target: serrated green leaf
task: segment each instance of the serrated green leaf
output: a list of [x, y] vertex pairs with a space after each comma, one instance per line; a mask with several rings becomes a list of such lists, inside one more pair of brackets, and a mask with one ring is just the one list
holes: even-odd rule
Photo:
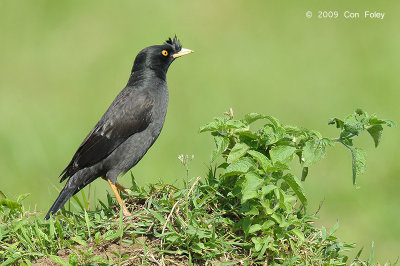
[[251, 131], [247, 128], [243, 128], [245, 129], [235, 129], [234, 128], [233, 133], [240, 136], [241, 137], [249, 138], [250, 139], [255, 140], [259, 138], [259, 135], [256, 134]]
[[348, 147], [348, 148], [353, 146], [353, 139], [350, 137], [348, 137], [352, 134], [347, 131], [342, 131], [340, 135], [339, 140], [342, 144]]
[[277, 128], [281, 127], [281, 125], [278, 119], [272, 116], [265, 116], [266, 120], [267, 119]]
[[359, 135], [359, 134], [364, 128], [364, 126], [362, 122], [358, 121], [355, 114], [354, 114], [347, 116], [344, 121], [344, 128], [346, 131], [351, 133], [355, 135]]
[[263, 244], [263, 239], [259, 237], [252, 237], [251, 240], [254, 244], [254, 247], [255, 251], [258, 251], [256, 252], [260, 251], [263, 246], [264, 242]]
[[291, 174], [288, 174], [284, 176], [284, 178], [285, 180], [295, 193], [301, 202], [306, 208], [307, 205], [307, 197], [306, 197], [304, 189], [300, 180], [295, 176]]
[[318, 138], [318, 139], [322, 139], [322, 134], [319, 132], [315, 130], [307, 130], [308, 134], [309, 134]]
[[314, 139], [314, 138], [308, 141], [307, 141], [303, 149], [302, 154], [302, 166], [304, 167], [308, 167], [314, 164], [324, 158], [326, 153], [326, 146], [318, 139]]
[[263, 115], [258, 113], [248, 113], [250, 114], [246, 114], [244, 120], [242, 121], [248, 125], [260, 119], [262, 119], [266, 117], [266, 116]]
[[263, 181], [263, 179], [255, 172], [248, 172], [244, 177], [245, 180], [242, 186], [241, 194], [242, 193], [241, 203], [243, 203], [248, 200], [253, 198], [257, 198], [258, 194], [257, 192], [258, 188], [262, 185]]
[[328, 125], [336, 125], [336, 129], [337, 128], [343, 129], [344, 125], [344, 122], [341, 120], [337, 118], [331, 118], [328, 123]]
[[271, 168], [269, 170], [270, 172], [279, 171], [289, 170], [289, 166], [286, 164], [279, 162], [275, 162]]
[[211, 121], [213, 122], [207, 123], [207, 124], [200, 127], [199, 131], [200, 133], [208, 131], [214, 131], [218, 130], [218, 122], [216, 121]]
[[297, 228], [292, 228], [294, 229], [290, 230], [291, 233], [297, 237], [302, 241], [306, 240], [305, 239], [303, 232], [299, 229]]
[[241, 213], [246, 216], [255, 216], [260, 214], [258, 213], [260, 213], [255, 204], [251, 204], [248, 202], [246, 202], [242, 204], [240, 210]]
[[264, 139], [264, 145], [269, 145], [273, 144], [277, 142], [284, 137], [284, 129], [281, 127], [277, 127], [273, 125], [269, 124], [268, 124], [263, 128], [262, 135]]
[[262, 228], [263, 227], [259, 224], [255, 224], [251, 225], [249, 229], [249, 233], [251, 234], [255, 232], [260, 231]]
[[281, 214], [275, 212], [275, 213], [272, 214], [271, 217], [277, 224], [282, 225], [280, 224], [284, 223], [282, 215], [279, 215]]
[[282, 146], [277, 146], [271, 149], [270, 152], [271, 159], [274, 164], [277, 162], [279, 162], [285, 164], [290, 162], [293, 158], [294, 153], [296, 150], [296, 148], [291, 146], [281, 145]]
[[222, 176], [223, 177], [242, 174], [249, 172], [251, 169], [255, 168], [255, 163], [251, 158], [247, 157], [243, 157], [239, 159], [231, 164], [229, 164], [223, 173]]
[[366, 166], [366, 154], [364, 150], [354, 147], [356, 148], [349, 149], [351, 150], [352, 158], [352, 165], [353, 181], [353, 185], [357, 184], [356, 183], [356, 177], [360, 175], [365, 172]]
[[389, 127], [395, 127], [396, 125], [396, 123], [391, 120], [386, 120], [378, 119], [376, 115], [374, 113], [369, 119], [368, 121], [371, 126], [376, 125], [385, 125]]
[[264, 197], [276, 188], [278, 187], [274, 186], [276, 185], [270, 184], [266, 186], [264, 186], [262, 187], [261, 192], [262, 197]]
[[242, 156], [246, 154], [246, 153], [249, 149], [249, 147], [247, 144], [243, 143], [236, 143], [235, 145], [230, 152], [228, 156], [227, 161], [229, 163], [231, 163], [237, 160], [242, 157]]
[[278, 188], [274, 191], [278, 192], [279, 196], [279, 205], [282, 209], [286, 211], [288, 210], [288, 206], [286, 204], [286, 196], [282, 189], [280, 188]]
[[289, 125], [282, 125], [282, 127], [286, 132], [287, 133], [293, 134], [295, 135], [299, 135], [303, 134], [305, 129], [302, 129], [295, 126]]
[[226, 150], [229, 145], [229, 138], [227, 137], [219, 136], [215, 136], [214, 139], [216, 147], [216, 149], [212, 152], [211, 161], [212, 162], [221, 154]]
[[226, 127], [229, 129], [236, 129], [243, 128], [247, 128], [247, 125], [241, 121], [239, 120], [228, 120], [226, 123]]
[[264, 222], [262, 226], [262, 229], [265, 230], [266, 230], [275, 224], [275, 222], [271, 220], [267, 220], [269, 221]]
[[385, 120], [385, 124], [390, 127], [396, 127], [397, 125], [394, 121], [390, 120]]
[[248, 150], [247, 153], [253, 157], [258, 163], [265, 172], [268, 172], [270, 167], [272, 166], [271, 162], [266, 155], [265, 155], [260, 152], [253, 150]]
[[367, 129], [368, 133], [370, 134], [373, 139], [376, 148], [379, 145], [380, 139], [382, 135], [383, 127], [380, 125], [375, 125]]

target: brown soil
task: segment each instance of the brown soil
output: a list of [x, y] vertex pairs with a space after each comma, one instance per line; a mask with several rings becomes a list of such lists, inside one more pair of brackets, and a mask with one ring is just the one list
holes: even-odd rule
[[[124, 242], [114, 241], [112, 242], [104, 242], [97, 245], [93, 244], [89, 244], [85, 249], [81, 246], [76, 246], [71, 249], [67, 248], [60, 250], [56, 255], [63, 260], [67, 262], [70, 255], [73, 253], [77, 254], [81, 263], [85, 263], [83, 257], [79, 254], [79, 250], [83, 251], [83, 252], [89, 249], [93, 249], [91, 253], [91, 257], [94, 256], [102, 257], [108, 261], [110, 257], [116, 264], [120, 258], [115, 254], [120, 254], [123, 258], [125, 255], [128, 259], [121, 261], [121, 265], [175, 265], [179, 266], [184, 265], [188, 265], [188, 260], [186, 256], [177, 256], [166, 255], [162, 258], [158, 253], [151, 250], [144, 250], [142, 245], [136, 244], [131, 245]], [[49, 257], [44, 257], [32, 263], [34, 265], [60, 265]], [[147, 247], [151, 246], [152, 244], [150, 240], [144, 237], [140, 237], [136, 239], [141, 243], [145, 242]]]

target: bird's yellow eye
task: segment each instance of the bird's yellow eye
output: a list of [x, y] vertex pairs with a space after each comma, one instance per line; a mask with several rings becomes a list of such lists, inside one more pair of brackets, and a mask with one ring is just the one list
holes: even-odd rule
[[163, 56], [167, 56], [168, 55], [168, 51], [167, 50], [163, 50], [162, 53]]

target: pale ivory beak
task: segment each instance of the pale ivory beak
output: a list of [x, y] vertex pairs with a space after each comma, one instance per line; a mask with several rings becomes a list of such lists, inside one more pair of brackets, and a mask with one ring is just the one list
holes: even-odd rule
[[186, 48], [182, 48], [179, 52], [172, 55], [173, 58], [177, 58], [182, 56], [185, 55], [195, 52], [193, 50], [187, 49]]

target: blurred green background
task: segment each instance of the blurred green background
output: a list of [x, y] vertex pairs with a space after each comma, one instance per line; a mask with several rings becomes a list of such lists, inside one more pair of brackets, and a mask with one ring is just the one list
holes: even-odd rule
[[[12, 198], [23, 193], [31, 193], [25, 204], [45, 213], [56, 197], [62, 185], [58, 183], [58, 175], [64, 168], [83, 139], [127, 81], [135, 55], [144, 47], [161, 43], [168, 37], [176, 33], [186, 48], [194, 49], [196, 53], [178, 60], [171, 66], [168, 76], [170, 102], [166, 122], [161, 136], [145, 157], [132, 171], [141, 185], [160, 180], [180, 185], [186, 174], [177, 157], [181, 153], [195, 155], [189, 176], [205, 176], [213, 143], [209, 135], [197, 133], [200, 126], [232, 107], [238, 118], [248, 112], [258, 112], [278, 117], [282, 122], [316, 129], [327, 136], [336, 137], [336, 129], [327, 125], [328, 118], [335, 116], [342, 117], [359, 107], [399, 123], [400, 48], [400, 3], [395, 1], [296, 1], [283, 3], [262, 1], [87, 1], [1, 0], [0, 8], [0, 189]], [[351, 182], [351, 159], [348, 151], [339, 146], [329, 152], [327, 158], [311, 169], [305, 186], [310, 198], [310, 210], [315, 211], [323, 199], [324, 204], [320, 213], [319, 225], [330, 227], [339, 219], [340, 223], [338, 234], [342, 240], [357, 243], [357, 247], [365, 247], [364, 258], [369, 254], [371, 242], [375, 240], [375, 257], [381, 261], [394, 260], [400, 255], [400, 223], [399, 134], [398, 129], [385, 130], [381, 146], [376, 150], [369, 136], [364, 136], [356, 142], [368, 152], [367, 172], [357, 181], [361, 189], [355, 189]], [[366, 10], [386, 13], [383, 20], [364, 19], [350, 20], [342, 18], [345, 10], [362, 13]], [[318, 10], [338, 10], [340, 15], [339, 19], [317, 19]], [[97, 180], [93, 190], [96, 198], [103, 198], [108, 187], [104, 181]], [[310, 20], [304, 16], [308, 9], [315, 14]], [[129, 185], [130, 177], [120, 178], [121, 183]]]

